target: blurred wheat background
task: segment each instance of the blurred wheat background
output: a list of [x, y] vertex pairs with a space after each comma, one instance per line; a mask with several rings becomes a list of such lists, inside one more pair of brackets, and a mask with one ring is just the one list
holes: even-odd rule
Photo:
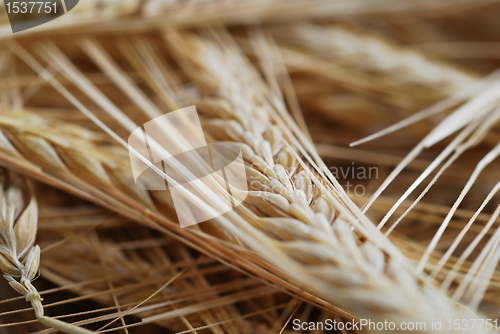
[[[431, 330], [431, 319], [498, 319], [500, 315], [500, 231], [499, 227], [500, 81], [500, 3], [492, 0], [349, 0], [254, 0], [81, 0], [73, 10], [50, 23], [12, 35], [4, 5], [0, 5], [0, 151], [1, 183], [0, 266], [7, 280], [0, 280], [0, 333], [48, 333], [57, 331], [32, 311], [41, 295], [45, 315], [94, 331], [128, 333], [295, 333], [292, 320], [348, 322], [361, 319], [426, 322], [428, 327], [421, 333], [448, 332]], [[250, 193], [244, 203], [231, 213], [181, 230], [169, 192], [140, 190], [133, 181], [127, 148], [122, 145], [134, 129], [157, 116], [195, 104], [208, 142], [233, 142], [243, 151]], [[456, 333], [482, 333], [486, 330], [459, 329]], [[328, 333], [323, 329], [303, 333]]]

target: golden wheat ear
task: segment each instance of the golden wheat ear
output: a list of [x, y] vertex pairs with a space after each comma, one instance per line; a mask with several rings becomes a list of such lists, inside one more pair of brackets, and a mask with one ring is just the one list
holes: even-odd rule
[[32, 281], [37, 277], [40, 261], [40, 247], [35, 242], [37, 230], [38, 216], [37, 202], [30, 182], [23, 179], [13, 174], [7, 174], [2, 170], [0, 180], [0, 268], [11, 287], [25, 297], [26, 301], [31, 303], [38, 320], [45, 325], [69, 334], [87, 334], [92, 332], [88, 330], [45, 316], [40, 295], [36, 288], [32, 285]]

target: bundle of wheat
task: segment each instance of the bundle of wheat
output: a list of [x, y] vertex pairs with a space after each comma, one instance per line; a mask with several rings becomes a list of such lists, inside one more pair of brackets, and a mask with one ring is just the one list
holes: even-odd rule
[[[60, 243], [66, 252], [47, 253], [45, 278], [82, 296], [108, 306], [100, 317], [83, 310], [80, 325], [115, 320], [105, 331], [136, 327], [134, 320], [126, 321], [124, 317], [133, 316], [170, 330], [191, 332], [209, 327], [213, 332], [273, 332], [282, 328], [298, 309], [298, 303], [285, 296], [262, 302], [261, 296], [278, 294], [278, 290], [261, 284], [273, 285], [309, 304], [303, 312], [315, 305], [324, 309], [319, 317], [334, 316], [370, 318], [374, 321], [415, 322], [427, 324], [421, 332], [433, 332], [432, 319], [476, 319], [478, 309], [496, 318], [500, 232], [494, 230], [500, 210], [488, 207], [496, 198], [498, 177], [494, 172], [485, 177], [483, 170], [496, 167], [495, 159], [499, 153], [496, 123], [498, 119], [497, 73], [479, 82], [478, 75], [438, 61], [355, 28], [315, 22], [249, 28], [247, 37], [238, 26], [227, 31], [219, 26], [314, 17], [329, 21], [340, 15], [355, 14], [357, 20], [379, 18], [389, 27], [397, 15], [418, 8], [434, 15], [446, 13], [451, 3], [417, 1], [395, 7], [393, 1], [322, 2], [248, 1], [192, 3], [149, 1], [90, 1], [46, 28], [57, 35], [24, 34], [15, 40], [4, 40], [0, 63], [5, 79], [1, 81], [0, 165], [73, 194], [143, 225], [130, 232], [148, 235], [143, 238], [122, 236], [128, 220], [98, 231], [94, 227], [77, 241]], [[197, 108], [206, 140], [211, 144], [231, 144], [242, 153], [248, 188], [223, 187], [217, 176], [210, 178], [210, 187], [195, 181], [191, 188], [180, 186], [172, 174], [191, 180], [186, 166], [205, 164], [196, 152], [181, 162], [173, 159], [168, 173], [151, 164], [150, 168], [197, 206], [196, 210], [212, 213], [222, 207], [217, 192], [233, 200], [247, 199], [233, 210], [192, 227], [180, 228], [178, 218], [181, 214], [169, 192], [138, 188], [129, 165], [134, 152], [124, 140], [141, 125], [166, 113], [192, 105]], [[400, 118], [426, 107], [406, 120], [354, 144], [360, 144], [426, 119], [427, 125], [400, 136], [403, 140], [384, 139], [389, 154], [332, 147], [327, 139], [317, 148], [324, 157], [382, 161], [390, 176], [378, 187], [376, 180], [370, 184], [373, 196], [348, 196], [341, 183], [320, 158], [312, 140], [323, 141], [319, 134], [342, 138], [331, 142], [343, 145], [382, 126], [374, 121], [388, 111]], [[196, 261], [187, 247], [179, 244], [174, 252], [165, 251], [163, 242], [150, 237], [158, 232], [163, 240], [175, 239], [203, 254], [260, 279], [249, 279], [247, 287], [236, 274], [235, 281], [206, 278], [209, 274], [227, 270], [204, 257]], [[30, 284], [36, 268], [33, 264], [20, 283], [8, 278], [18, 291], [29, 297], [43, 322], [37, 296]], [[269, 326], [239, 320], [237, 328], [230, 324], [261, 307], [271, 312], [284, 307], [283, 317], [267, 316]], [[187, 147], [188, 138], [172, 127], [164, 134], [173, 147]], [[22, 267], [34, 262], [37, 248], [30, 243], [25, 250], [34, 256], [13, 258], [11, 246], [4, 251]], [[426, 136], [400, 163], [398, 149], [409, 149], [421, 136]], [[451, 166], [472, 148], [478, 148], [471, 157], [477, 159]], [[91, 15], [97, 10], [98, 16], [70, 25], [66, 20]], [[419, 202], [431, 191], [440, 200], [432, 204]], [[472, 201], [466, 196], [479, 179], [481, 187]], [[182, 126], [194, 129], [199, 123], [183, 118]], [[325, 119], [338, 124], [338, 134], [324, 123]], [[469, 1], [456, 1], [459, 8], [478, 5]], [[189, 31], [174, 26], [181, 24], [203, 28]], [[420, 160], [413, 160], [429, 146], [434, 148]], [[333, 94], [348, 94], [355, 103], [344, 100]], [[147, 271], [152, 276], [136, 275], [136, 267]], [[154, 266], [172, 257], [167, 268]], [[303, 119], [300, 108], [314, 111]], [[175, 149], [169, 145], [159, 146], [167, 153]], [[75, 268], [73, 258], [86, 258]], [[51, 240], [59, 234], [54, 231], [44, 236]], [[6, 231], [3, 239], [8, 246], [12, 244]], [[437, 182], [451, 189], [434, 189]], [[36, 228], [31, 222], [30, 232], [34, 239]], [[305, 122], [322, 115], [315, 124]], [[423, 181], [433, 174], [433, 178], [426, 186]], [[460, 192], [456, 200], [451, 188]], [[96, 282], [91, 287], [79, 282]], [[421, 191], [413, 200], [412, 192]], [[458, 331], [471, 332], [462, 326]]]
[[[103, 143], [99, 137], [45, 116], [41, 119], [24, 112], [5, 113], [1, 122], [5, 139], [2, 160], [10, 166], [96, 202], [140, 222], [162, 229], [212, 255], [223, 259], [272, 282], [277, 282], [303, 298], [328, 305], [327, 301], [366, 317], [380, 319], [429, 321], [437, 314], [446, 319], [465, 317], [464, 311], [448, 300], [442, 292], [438, 292], [422, 273], [416, 276], [410, 264], [374, 227], [347, 196], [336, 180], [329, 175], [311, 144], [285, 112], [284, 104], [274, 97], [226, 33], [213, 31], [206, 36], [172, 30], [162, 35], [140, 40], [132, 36], [120, 41], [115, 51], [124, 53], [131, 65], [141, 70], [143, 82], [163, 98], [153, 102], [97, 40], [86, 38], [76, 41], [118, 89], [101, 90], [83, 74], [55, 43], [48, 40], [30, 53], [20, 44], [10, 42], [9, 47], [20, 59], [46, 79], [48, 83], [119, 143], [124, 141], [112, 129], [123, 128], [132, 132], [138, 125], [110, 99], [118, 101], [122, 90], [136, 105], [128, 114], [133, 115], [137, 108], [150, 118], [160, 115], [160, 110], [194, 103], [203, 116], [202, 125], [210, 141], [233, 141], [240, 146], [245, 159], [250, 189], [246, 202], [234, 211], [190, 229], [181, 229], [169, 219], [174, 217], [171, 199], [163, 192], [146, 192], [137, 188], [126, 172], [128, 162], [125, 149], [113, 143]], [[54, 77], [48, 75], [33, 54], [43, 58], [80, 90], [78, 98]], [[82, 103], [84, 94], [103, 110], [92, 113]], [[162, 47], [162, 37], [167, 40], [170, 55], [161, 55], [172, 63], [161, 60], [157, 50]], [[187, 79], [194, 85], [185, 90], [181, 83]], [[104, 113], [110, 114], [105, 124], [98, 118]]]

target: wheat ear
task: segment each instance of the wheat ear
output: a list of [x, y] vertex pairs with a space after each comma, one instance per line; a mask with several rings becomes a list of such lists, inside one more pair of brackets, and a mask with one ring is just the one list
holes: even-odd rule
[[89, 334], [91, 331], [45, 316], [40, 295], [32, 283], [38, 274], [40, 261], [40, 246], [34, 245], [36, 236], [38, 215], [37, 202], [32, 192], [32, 188], [29, 182], [25, 181], [30, 199], [26, 206], [23, 197], [23, 180], [17, 176], [13, 176], [10, 181], [3, 172], [0, 179], [0, 195], [1, 199], [0, 206], [1, 215], [0, 220], [0, 268], [11, 287], [25, 297], [26, 301], [31, 303], [37, 318], [42, 324], [70, 334]]

